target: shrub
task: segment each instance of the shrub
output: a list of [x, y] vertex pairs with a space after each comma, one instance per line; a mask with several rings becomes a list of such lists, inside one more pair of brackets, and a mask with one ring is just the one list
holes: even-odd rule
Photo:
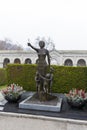
[[82, 108], [84, 106], [87, 101], [87, 93], [85, 93], [85, 91], [81, 89], [80, 90], [75, 88], [74, 88], [70, 90], [68, 94], [65, 94], [65, 95], [67, 99], [67, 103], [68, 101], [69, 105], [73, 106], [71, 107]]
[[[52, 65], [52, 66], [54, 69], [54, 78], [52, 88], [52, 92], [63, 93], [65, 93], [69, 91], [70, 89], [75, 88], [83, 89], [87, 90], [87, 67], [70, 67], [60, 66]], [[7, 74], [8, 84], [15, 83], [16, 83], [24, 87], [25, 90], [31, 91], [35, 91], [36, 89], [35, 81], [35, 77], [36, 69], [37, 71], [36, 65], [29, 65], [31, 64], [23, 65], [20, 64], [16, 65], [18, 64], [13, 65], [9, 64], [7, 68]]]

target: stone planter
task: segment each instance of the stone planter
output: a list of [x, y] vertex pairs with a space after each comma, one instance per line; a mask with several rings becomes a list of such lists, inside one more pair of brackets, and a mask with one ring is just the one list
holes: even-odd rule
[[21, 96], [19, 95], [15, 96], [11, 94], [7, 95], [6, 94], [5, 98], [7, 101], [11, 103], [15, 103], [19, 100]]
[[71, 106], [71, 107], [80, 109], [84, 107], [86, 103], [85, 100], [76, 101], [78, 100], [75, 101], [67, 99], [68, 104]]

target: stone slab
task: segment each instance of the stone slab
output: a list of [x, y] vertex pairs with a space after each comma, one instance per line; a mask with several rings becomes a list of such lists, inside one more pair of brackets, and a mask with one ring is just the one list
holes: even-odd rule
[[4, 107], [0, 106], [0, 111], [3, 111]]
[[60, 112], [61, 110], [62, 100], [63, 99], [59, 97], [58, 100], [57, 104], [55, 105], [48, 105], [42, 104], [38, 103], [40, 104], [35, 103], [37, 104], [33, 103], [25, 103], [33, 96], [30, 96], [24, 100], [23, 101], [19, 103], [19, 108], [26, 109], [39, 110], [47, 111]]
[[8, 101], [4, 99], [5, 100], [0, 101], [0, 106], [4, 106]]
[[0, 91], [0, 106], [3, 106], [8, 102], [4, 97]]

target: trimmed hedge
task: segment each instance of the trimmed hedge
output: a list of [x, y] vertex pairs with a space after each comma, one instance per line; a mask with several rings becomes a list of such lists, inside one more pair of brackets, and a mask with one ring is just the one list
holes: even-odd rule
[[59, 66], [54, 66], [54, 71], [55, 69], [54, 75], [53, 90], [55, 92], [64, 93], [69, 91], [70, 89], [75, 88], [83, 89], [87, 90], [87, 67], [66, 67], [62, 66], [58, 67]]
[[0, 86], [8, 84], [7, 83], [7, 78], [6, 69], [0, 68]]
[[[52, 92], [60, 93], [64, 93], [69, 91], [70, 89], [75, 88], [83, 89], [87, 90], [87, 67], [70, 67], [60, 66], [52, 65], [52, 66], [54, 69], [54, 78], [52, 88]], [[23, 86], [25, 90], [31, 91], [35, 91], [36, 90], [35, 79], [35, 75], [37, 68], [36, 70], [36, 65], [24, 64], [26, 65], [17, 64], [19, 65], [15, 64], [16, 65], [12, 64], [13, 65], [9, 64], [7, 68], [7, 74], [8, 84], [15, 83], [16, 83]]]
[[24, 87], [25, 90], [31, 91], [35, 91], [36, 87], [35, 89], [35, 80], [34, 79], [36, 71], [36, 65], [32, 65], [28, 64], [29, 65], [25, 64], [26, 65], [20, 64], [11, 64], [13, 65], [9, 64], [7, 67], [7, 77], [8, 85], [12, 83], [15, 83], [20, 85]]

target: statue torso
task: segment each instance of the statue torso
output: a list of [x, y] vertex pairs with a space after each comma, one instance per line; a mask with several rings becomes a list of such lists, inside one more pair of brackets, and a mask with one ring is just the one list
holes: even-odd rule
[[43, 62], [46, 63], [45, 59], [47, 54], [47, 50], [45, 49], [40, 49], [39, 48], [38, 53], [39, 62]]

